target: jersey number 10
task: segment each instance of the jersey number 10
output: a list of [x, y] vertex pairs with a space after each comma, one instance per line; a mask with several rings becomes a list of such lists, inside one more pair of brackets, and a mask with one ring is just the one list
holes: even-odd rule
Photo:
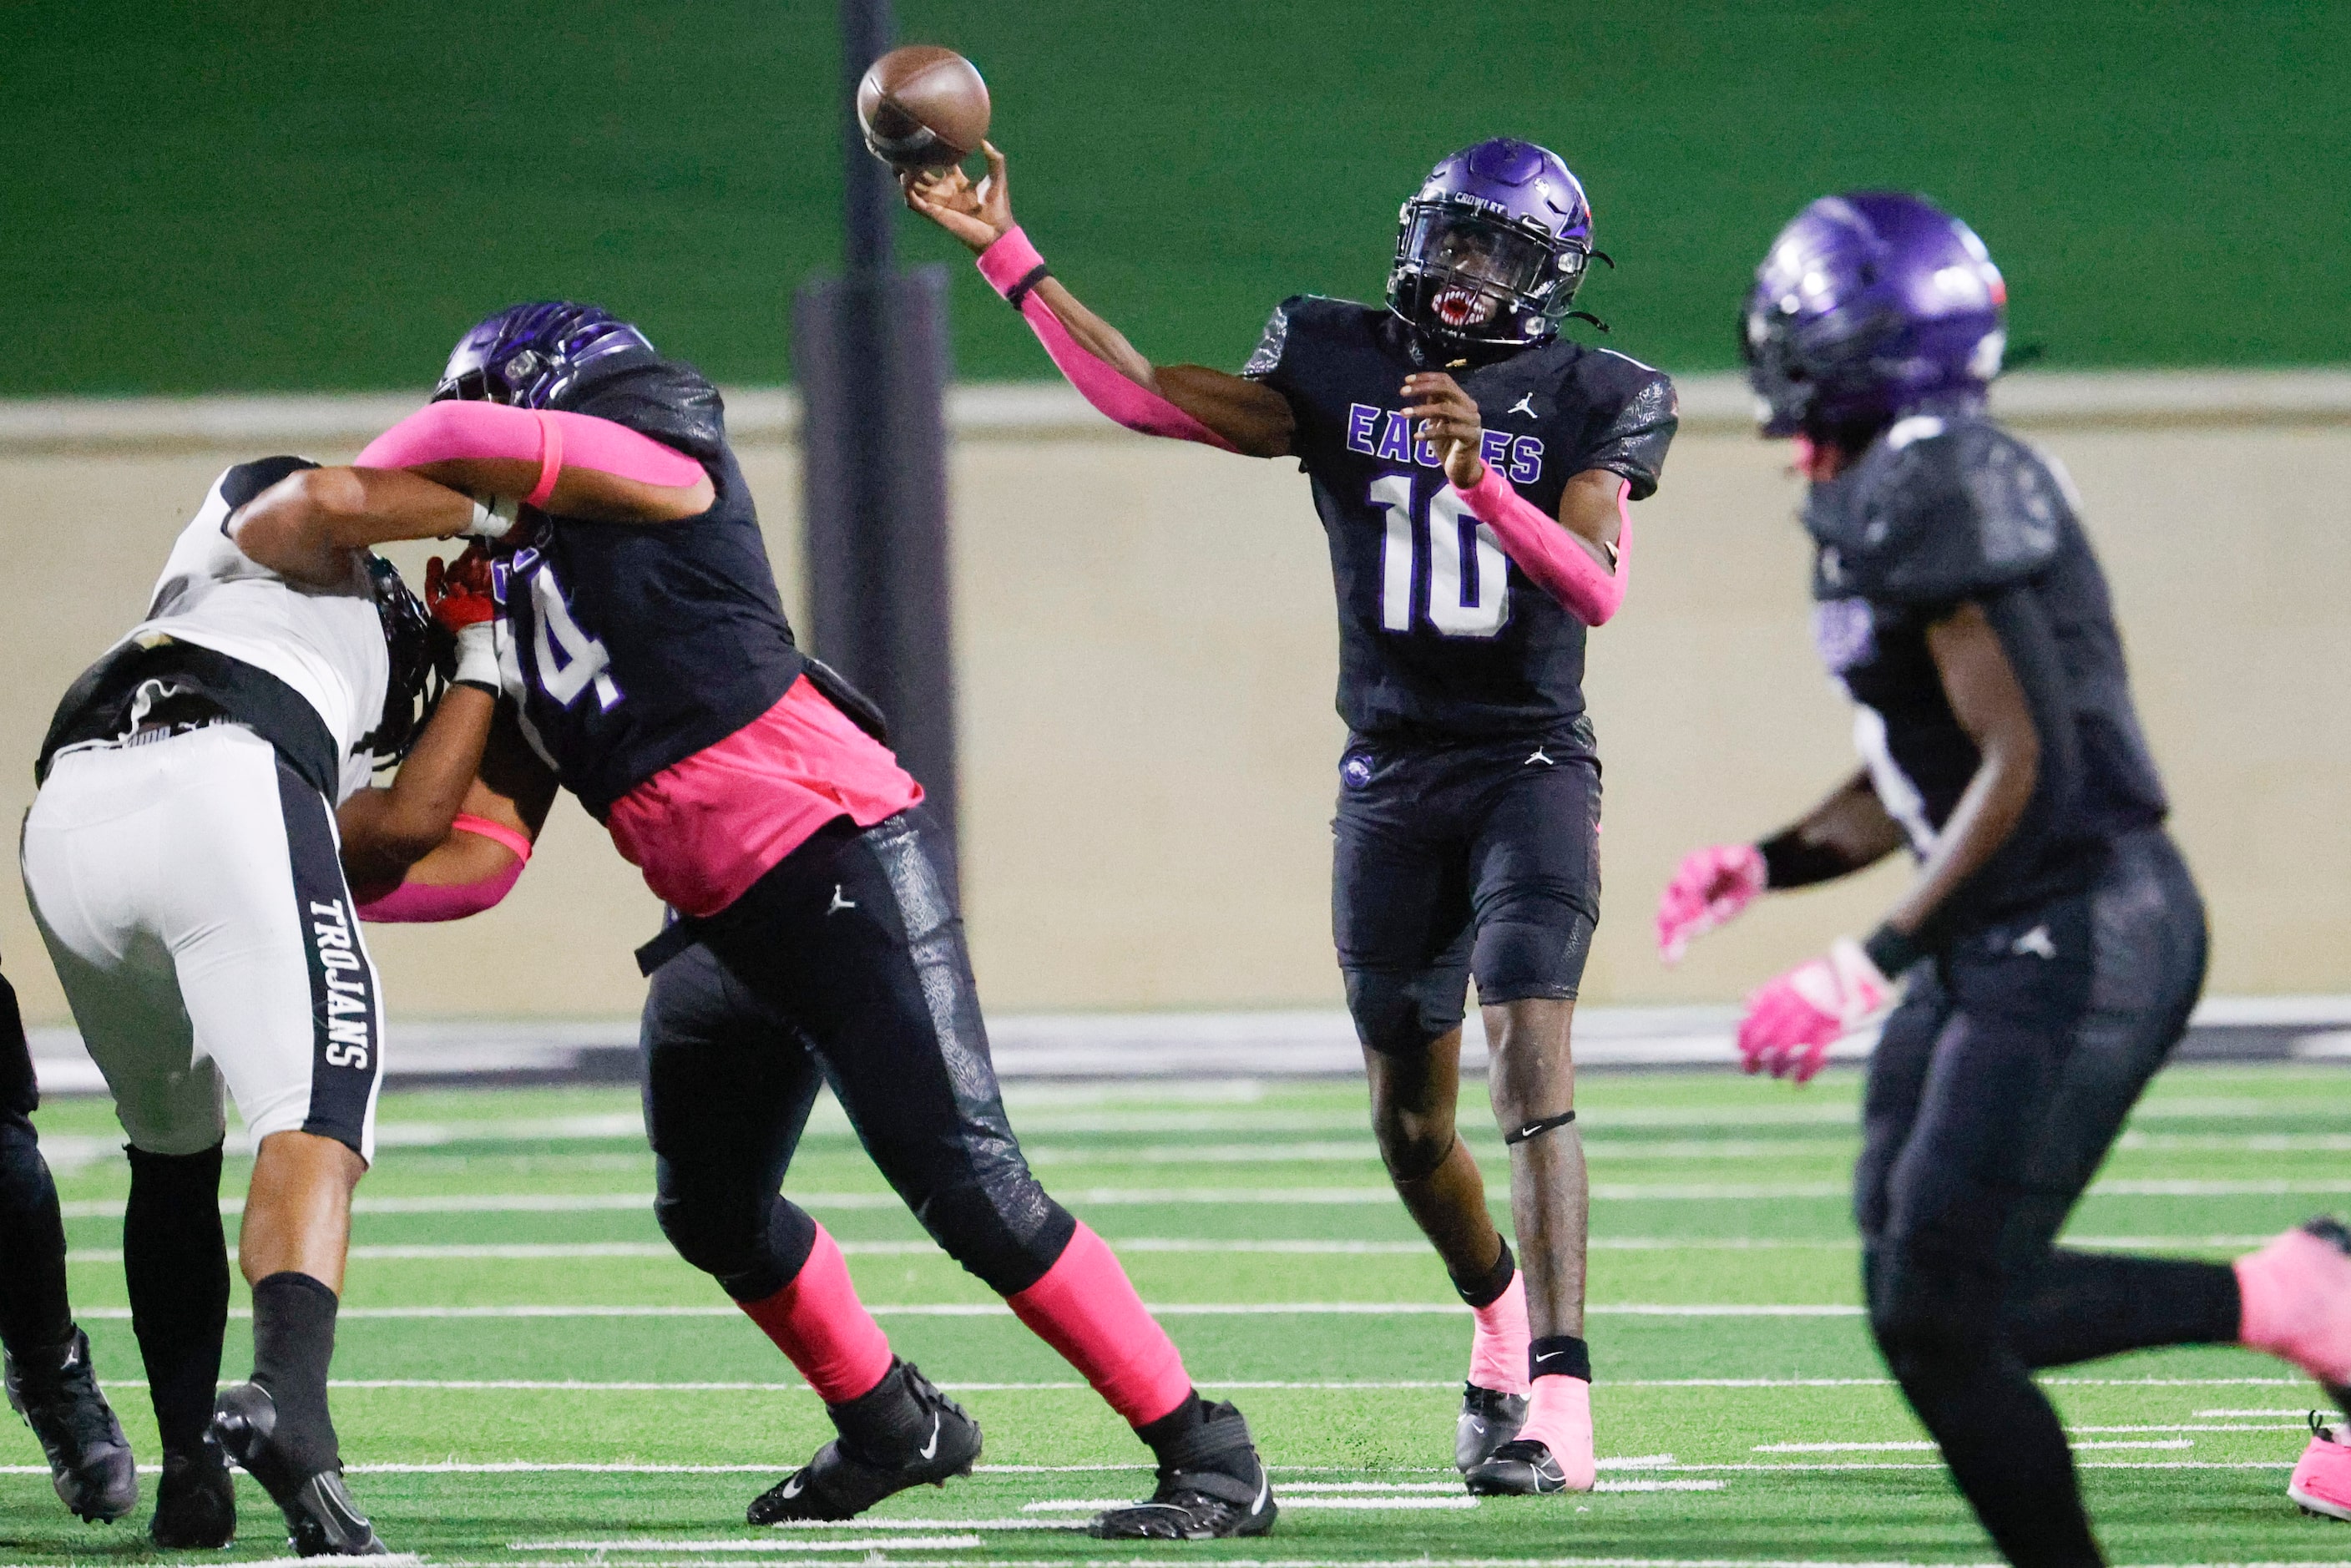
[[1488, 639], [1499, 632], [1509, 618], [1509, 563], [1491, 529], [1470, 515], [1450, 485], [1437, 486], [1426, 507], [1425, 529], [1414, 518], [1414, 478], [1409, 475], [1391, 474], [1373, 481], [1369, 501], [1385, 514], [1381, 602], [1383, 629], [1409, 633], [1414, 628], [1413, 604], [1418, 538], [1428, 539], [1426, 621], [1438, 633], [1451, 637]]

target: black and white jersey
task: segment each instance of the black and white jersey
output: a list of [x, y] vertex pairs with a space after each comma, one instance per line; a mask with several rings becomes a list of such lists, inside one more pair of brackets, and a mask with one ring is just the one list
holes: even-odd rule
[[1479, 405], [1485, 428], [1483, 457], [1545, 515], [1555, 515], [1565, 486], [1577, 473], [1600, 468], [1625, 476], [1635, 500], [1651, 495], [1677, 422], [1675, 391], [1666, 375], [1619, 354], [1559, 340], [1471, 368], [1422, 362], [1408, 332], [1384, 309], [1319, 297], [1292, 297], [1276, 310], [1243, 373], [1284, 393], [1296, 417], [1293, 448], [1310, 479], [1330, 546], [1342, 629], [1338, 711], [1357, 734], [1420, 733], [1453, 738], [1581, 732], [1585, 626], [1510, 563], [1489, 528], [1469, 515], [1447, 480], [1434, 444], [1416, 441], [1402, 413], [1404, 379], [1421, 370], [1448, 370]]
[[1881, 800], [1921, 856], [1930, 849], [1974, 774], [1980, 755], [1951, 711], [1926, 640], [1927, 629], [1969, 601], [1981, 606], [2031, 705], [2041, 747], [2034, 793], [2020, 827], [1937, 923], [1948, 930], [2086, 885], [2107, 841], [2163, 821], [2168, 804], [2135, 711], [2106, 581], [2080, 523], [2071, 486], [2054, 463], [1973, 411], [1911, 416], [1892, 425], [1840, 476], [1812, 486], [1803, 517], [1814, 542], [1815, 642], [1828, 668], [1856, 705], [1856, 740]]
[[311, 464], [302, 458], [275, 457], [233, 466], [216, 478], [193, 518], [179, 536], [152, 593], [146, 616], [122, 643], [150, 643], [162, 638], [211, 650], [277, 678], [312, 706], [335, 743], [334, 798], [339, 800], [368, 784], [376, 760], [371, 742], [382, 719], [390, 672], [384, 632], [365, 557], [353, 551], [349, 579], [329, 588], [289, 580], [245, 555], [225, 531], [232, 512], [269, 486]]
[[748, 486], [731, 452], [719, 445], [702, 460], [715, 485], [715, 504], [698, 517], [654, 524], [607, 523], [552, 517], [536, 542], [494, 567], [494, 592], [504, 612], [501, 660], [507, 694], [516, 699], [526, 732], [560, 779], [600, 820], [612, 802], [647, 778], [732, 735], [776, 705], [805, 668], [774, 581]]

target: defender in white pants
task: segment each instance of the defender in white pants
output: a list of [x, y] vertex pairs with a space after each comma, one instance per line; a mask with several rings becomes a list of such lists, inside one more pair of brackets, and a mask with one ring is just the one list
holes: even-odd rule
[[[134, 1323], [165, 1449], [152, 1536], [162, 1547], [220, 1546], [235, 1533], [232, 1458], [270, 1490], [302, 1555], [383, 1551], [346, 1490], [325, 1392], [354, 1186], [371, 1157], [383, 1041], [383, 1009], [340, 854], [392, 877], [439, 844], [478, 766], [496, 706], [496, 660], [486, 633], [460, 638], [455, 679], [411, 749], [430, 659], [431, 622], [370, 544], [506, 526], [491, 509], [422, 476], [272, 458], [228, 469], [175, 545], [145, 619], [68, 692], [43, 745], [20, 853], [28, 897], [85, 1040], [114, 1093], [132, 1168], [123, 1249]], [[218, 1204], [226, 1091], [258, 1145], [238, 1246], [256, 1318], [254, 1379], [214, 1398], [229, 1290]], [[375, 765], [406, 757], [391, 790], [367, 788]]]

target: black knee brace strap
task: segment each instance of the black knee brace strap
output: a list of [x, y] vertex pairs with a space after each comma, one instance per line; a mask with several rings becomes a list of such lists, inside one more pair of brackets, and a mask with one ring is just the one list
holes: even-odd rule
[[1512, 1145], [1523, 1143], [1550, 1131], [1574, 1122], [1577, 1114], [1573, 1109], [1557, 1115], [1530, 1122], [1513, 1130], [1504, 1132], [1505, 1144]]

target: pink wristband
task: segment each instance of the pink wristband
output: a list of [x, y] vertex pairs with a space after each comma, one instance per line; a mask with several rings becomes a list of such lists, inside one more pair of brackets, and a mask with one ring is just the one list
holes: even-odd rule
[[1502, 550], [1525, 574], [1588, 626], [1600, 626], [1612, 617], [1624, 600], [1629, 567], [1629, 482], [1621, 482], [1618, 501], [1620, 526], [1614, 572], [1608, 571], [1562, 525], [1524, 499], [1489, 463], [1478, 485], [1468, 489], [1455, 488], [1471, 513], [1491, 528]]
[[513, 852], [526, 865], [531, 858], [534, 842], [526, 835], [500, 822], [476, 815], [460, 812], [452, 819], [452, 830], [465, 831], [492, 840]]
[[[1142, 434], [1185, 440], [1236, 452], [1230, 442], [1158, 393], [1133, 381], [1081, 346], [1032, 287], [1019, 298], [1019, 309], [1058, 368], [1094, 409], [1121, 425]], [[1023, 231], [1016, 227], [997, 239], [977, 258], [978, 270], [1000, 296], [1010, 298], [1013, 291], [1043, 266], [1041, 257]]]

